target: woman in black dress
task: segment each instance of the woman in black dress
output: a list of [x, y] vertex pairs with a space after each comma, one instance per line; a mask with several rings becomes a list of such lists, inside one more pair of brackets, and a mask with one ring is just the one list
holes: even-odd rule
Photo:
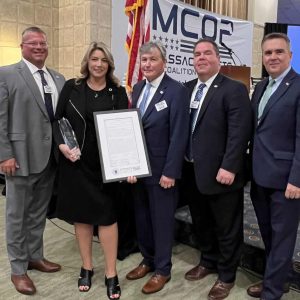
[[[92, 249], [93, 227], [98, 225], [98, 233], [104, 254], [105, 262], [105, 283], [107, 287], [107, 294], [110, 299], [119, 299], [121, 293], [117, 276], [116, 265], [118, 233], [114, 199], [113, 194], [118, 183], [103, 183], [100, 166], [93, 112], [128, 108], [128, 101], [125, 90], [113, 74], [115, 68], [112, 55], [104, 44], [94, 42], [88, 49], [81, 63], [81, 77], [67, 81], [61, 93], [57, 107], [54, 126], [54, 137], [60, 151], [59, 164], [58, 196], [57, 211], [58, 218], [74, 223], [76, 236], [82, 261], [82, 266], [78, 282], [79, 291], [86, 292], [91, 288], [91, 277], [93, 276]], [[64, 117], [69, 121], [73, 129], [79, 145], [79, 149], [71, 149], [65, 144], [59, 129], [58, 120]]]

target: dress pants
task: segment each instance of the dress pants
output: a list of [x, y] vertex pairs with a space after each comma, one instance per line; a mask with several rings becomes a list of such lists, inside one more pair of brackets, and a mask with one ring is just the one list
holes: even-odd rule
[[52, 190], [55, 174], [55, 163], [51, 156], [48, 164], [44, 170], [40, 173], [27, 176], [6, 176], [6, 183], [7, 190], [6, 199], [6, 236], [8, 256], [11, 264], [11, 273], [17, 275], [26, 274], [29, 261], [43, 259], [43, 233], [45, 228], [47, 208], [52, 194]]
[[200, 265], [210, 269], [216, 269], [220, 280], [226, 283], [234, 282], [236, 277], [236, 272], [238, 267], [242, 249], [243, 241], [243, 188], [230, 192], [220, 194], [206, 195], [199, 192], [196, 185], [193, 163], [185, 162], [183, 177], [181, 188], [188, 199], [189, 206], [192, 218], [193, 228], [199, 244], [199, 248], [201, 252], [200, 261]]
[[251, 197], [258, 221], [259, 228], [265, 245], [266, 259], [266, 265], [263, 282], [263, 287], [262, 298], [269, 300], [279, 300], [283, 294], [283, 289], [284, 285], [289, 279], [288, 277], [291, 271], [292, 260], [297, 234], [300, 212], [300, 203], [299, 199], [288, 199], [284, 196], [285, 191], [266, 188], [258, 185], [254, 182], [251, 183]]
[[175, 220], [174, 216], [177, 205], [178, 197], [178, 191], [177, 186], [167, 189], [162, 188], [160, 185], [147, 185], [140, 181], [134, 187], [135, 216], [138, 242], [140, 250], [143, 256], [143, 263], [152, 268], [156, 273], [167, 277], [170, 273], [172, 265], [171, 261], [173, 241], [174, 239], [174, 230]]

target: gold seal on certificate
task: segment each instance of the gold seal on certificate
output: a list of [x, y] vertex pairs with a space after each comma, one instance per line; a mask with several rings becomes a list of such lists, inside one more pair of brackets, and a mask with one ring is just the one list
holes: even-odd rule
[[119, 110], [94, 112], [94, 118], [100, 155], [100, 159], [103, 179], [103, 182], [107, 182], [124, 180], [129, 176], [144, 177], [151, 176], [151, 171], [143, 131], [141, 124], [140, 116], [137, 109], [129, 109], [125, 110]]

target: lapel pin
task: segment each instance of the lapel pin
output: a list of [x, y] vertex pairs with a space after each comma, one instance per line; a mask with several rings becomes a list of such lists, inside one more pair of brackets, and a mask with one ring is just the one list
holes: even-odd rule
[[163, 91], [160, 91], [160, 94], [163, 94]]
[[289, 86], [289, 82], [286, 82], [286, 86]]
[[219, 85], [214, 85], [214, 88], [217, 88], [218, 86]]

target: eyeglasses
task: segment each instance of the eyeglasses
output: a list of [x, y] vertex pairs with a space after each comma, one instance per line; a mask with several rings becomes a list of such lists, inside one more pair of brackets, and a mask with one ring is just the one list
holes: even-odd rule
[[38, 47], [39, 45], [41, 46], [39, 47], [46, 48], [48, 47], [48, 43], [46, 42], [24, 42], [21, 44], [29, 45], [31, 47]]

